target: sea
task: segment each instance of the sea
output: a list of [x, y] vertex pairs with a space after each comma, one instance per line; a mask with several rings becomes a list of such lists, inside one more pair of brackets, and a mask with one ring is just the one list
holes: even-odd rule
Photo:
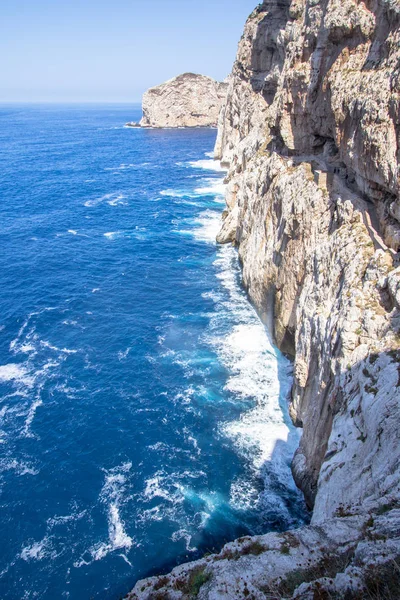
[[290, 462], [300, 436], [289, 420], [287, 402], [293, 366], [275, 346], [243, 289], [237, 253], [233, 245], [218, 246], [215, 240], [224, 207], [224, 171], [213, 158], [216, 129], [143, 130], [125, 127], [125, 122], [141, 118], [139, 105], [0, 105], [0, 516], [0, 598], [10, 600], [100, 599], [119, 600], [143, 577], [170, 570], [175, 565], [217, 550], [238, 536], [290, 529], [306, 522], [309, 517], [291, 476]]

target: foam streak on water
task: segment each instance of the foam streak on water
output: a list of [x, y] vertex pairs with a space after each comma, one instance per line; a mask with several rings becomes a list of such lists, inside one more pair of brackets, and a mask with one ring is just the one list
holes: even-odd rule
[[125, 532], [123, 520], [121, 520], [120, 511], [126, 480], [126, 474], [132, 469], [132, 463], [126, 463], [123, 465], [113, 469], [106, 473], [104, 485], [100, 495], [101, 502], [107, 507], [108, 531], [108, 542], [101, 542], [90, 549], [90, 553], [94, 560], [100, 560], [113, 550], [122, 549], [129, 550], [133, 544], [133, 539]]
[[275, 348], [243, 291], [236, 249], [215, 244], [223, 208], [224, 170], [212, 158], [215, 130], [135, 130], [122, 127], [125, 122], [141, 118], [131, 107], [106, 107], [0, 107], [0, 190], [2, 201], [0, 271], [2, 282], [0, 301], [0, 483], [2, 546], [0, 552], [0, 597], [8, 600], [57, 598], [111, 600], [124, 596], [138, 579], [209, 551], [240, 535], [285, 529], [306, 520], [303, 504], [290, 476], [290, 459], [299, 438], [288, 417], [286, 397], [291, 383], [291, 365]]

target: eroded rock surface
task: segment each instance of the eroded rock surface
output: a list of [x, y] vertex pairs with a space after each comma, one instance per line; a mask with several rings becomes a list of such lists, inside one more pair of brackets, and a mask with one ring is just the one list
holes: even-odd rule
[[305, 430], [293, 464], [294, 475], [310, 506], [314, 506], [314, 519], [323, 520], [334, 514], [340, 504], [361, 506], [368, 498], [376, 499], [399, 488], [398, 470], [399, 450], [395, 433], [400, 422], [398, 377], [400, 337], [400, 318], [397, 297], [400, 269], [396, 268], [400, 237], [398, 214], [400, 181], [399, 177], [400, 117], [399, 110], [400, 4], [389, 1], [362, 3], [351, 0], [266, 1], [249, 18], [239, 48], [225, 107], [221, 114], [216, 156], [229, 167], [227, 203], [228, 212], [218, 240], [235, 242], [239, 248], [245, 284], [255, 305], [269, 323], [279, 347], [295, 357], [291, 410], [293, 420]]
[[145, 92], [142, 103], [143, 115], [139, 126], [146, 127], [174, 128], [181, 127], [208, 127], [217, 125], [220, 109], [226, 95], [227, 84], [218, 82], [209, 77], [190, 73], [185, 73], [170, 80]]
[[227, 100], [221, 111], [215, 155], [228, 169], [227, 208], [218, 241], [236, 243], [243, 266], [243, 280], [252, 301], [273, 333], [279, 347], [294, 358], [294, 380], [290, 408], [292, 419], [304, 432], [293, 462], [293, 474], [314, 514], [310, 526], [284, 534], [270, 534], [228, 544], [220, 554], [176, 568], [169, 576], [138, 582], [130, 598], [294, 598], [306, 600], [332, 598], [398, 598], [400, 586], [400, 272], [398, 251], [400, 244], [400, 4], [395, 0], [265, 0], [252, 14], [246, 24], [229, 85]]
[[[299, 600], [374, 599], [396, 600], [400, 579], [398, 574], [400, 545], [398, 524], [400, 516], [400, 510], [390, 507], [386, 513], [374, 517], [339, 517], [318, 526], [310, 526], [282, 534], [272, 533], [261, 536], [241, 538], [225, 546], [221, 553], [177, 567], [168, 575], [149, 578], [138, 582], [126, 600], [220, 600], [279, 600], [290, 598]], [[385, 596], [376, 593], [387, 592]]]

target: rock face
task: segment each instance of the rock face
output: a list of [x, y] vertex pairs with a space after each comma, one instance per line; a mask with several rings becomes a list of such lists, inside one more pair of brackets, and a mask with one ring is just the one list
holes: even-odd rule
[[[393, 477], [399, 459], [395, 431], [400, 422], [398, 376], [400, 309], [395, 291], [400, 282], [400, 271], [395, 260], [400, 240], [399, 203], [400, 179], [400, 5], [387, 1], [359, 3], [354, 0], [294, 1], [271, 0], [262, 4], [248, 20], [233, 71], [225, 108], [222, 112], [216, 154], [229, 168], [228, 213], [218, 240], [238, 243], [245, 285], [261, 314], [272, 316], [270, 324], [279, 347], [294, 356], [295, 383], [292, 392], [291, 417], [304, 429], [301, 445], [292, 465], [295, 477], [311, 507], [318, 496], [313, 519], [321, 519], [333, 514], [340, 504], [354, 506], [392, 491]], [[342, 486], [342, 481], [353, 481], [351, 486]]]
[[290, 598], [301, 600], [397, 600], [400, 583], [398, 558], [399, 552], [399, 527], [400, 511], [390, 507], [385, 514], [375, 517], [338, 517], [317, 526], [310, 526], [280, 534], [272, 533], [262, 536], [241, 538], [225, 546], [221, 553], [176, 567], [170, 574], [139, 581], [126, 600], [228, 600], [284, 600]]
[[240, 540], [227, 545], [220, 554], [178, 568], [162, 580], [154, 578], [137, 584], [130, 598], [157, 598], [157, 589], [166, 594], [162, 598], [189, 598], [197, 594], [199, 599], [272, 598], [324, 599], [329, 598], [399, 598], [400, 585], [400, 341], [400, 272], [398, 251], [400, 244], [400, 4], [394, 0], [268, 0], [259, 5], [246, 22], [229, 86], [226, 102], [221, 111], [215, 155], [228, 169], [227, 210], [217, 241], [236, 243], [243, 266], [243, 279], [251, 299], [273, 333], [279, 347], [294, 358], [294, 378], [290, 410], [294, 423], [303, 428], [301, 443], [293, 461], [293, 474], [314, 514], [310, 526], [295, 531]]
[[219, 112], [226, 95], [227, 83], [220, 83], [206, 76], [189, 73], [185, 73], [149, 90], [143, 95], [143, 116], [139, 126], [146, 127], [172, 128], [183, 127], [208, 127], [217, 125]]

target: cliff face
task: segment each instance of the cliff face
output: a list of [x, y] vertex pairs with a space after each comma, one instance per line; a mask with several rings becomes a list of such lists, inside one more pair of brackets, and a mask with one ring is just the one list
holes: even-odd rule
[[225, 100], [227, 84], [218, 82], [206, 76], [189, 73], [185, 73], [145, 92], [142, 105], [143, 116], [139, 126], [146, 127], [203, 127], [216, 126], [222, 102]]
[[162, 590], [170, 598], [189, 598], [200, 580], [198, 598], [397, 598], [400, 587], [400, 447], [398, 436], [400, 421], [400, 272], [398, 251], [400, 244], [400, 4], [395, 0], [265, 0], [252, 14], [246, 23], [229, 86], [226, 103], [221, 111], [215, 155], [228, 169], [227, 209], [218, 242], [235, 242], [243, 265], [243, 281], [255, 306], [274, 334], [278, 346], [294, 358], [294, 378], [290, 409], [293, 420], [304, 432], [293, 462], [293, 475], [313, 510], [312, 525], [286, 534], [269, 534], [228, 544], [220, 554], [175, 569], [170, 576], [138, 583], [131, 598], [157, 598], [155, 590]]
[[236, 241], [243, 265], [244, 282], [256, 306], [268, 318], [279, 347], [295, 356], [295, 381], [292, 393], [291, 413], [294, 421], [305, 430], [293, 464], [294, 476], [311, 506], [316, 501], [313, 519], [325, 519], [343, 505], [359, 505], [393, 491], [399, 456], [395, 432], [399, 422], [399, 301], [400, 269], [395, 268], [400, 239], [399, 165], [400, 139], [400, 5], [389, 1], [358, 3], [353, 0], [287, 1], [272, 0], [261, 5], [248, 20], [239, 49], [225, 107], [222, 112], [216, 154], [229, 168], [228, 213], [218, 241]]

